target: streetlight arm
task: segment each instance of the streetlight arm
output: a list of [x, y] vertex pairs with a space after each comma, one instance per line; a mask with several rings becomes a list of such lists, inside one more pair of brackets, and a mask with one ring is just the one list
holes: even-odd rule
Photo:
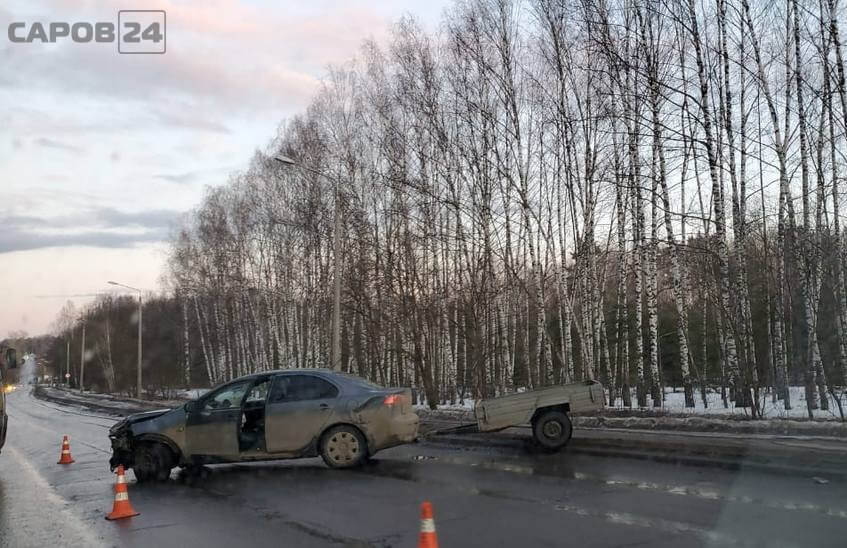
[[289, 157], [282, 155], [276, 155], [273, 159], [285, 165], [297, 167], [304, 170], [326, 179], [335, 185], [338, 184], [336, 179], [329, 175], [321, 171], [310, 166], [299, 163]]
[[113, 281], [107, 281], [108, 284], [121, 287], [132, 290], [137, 292], [142, 293], [141, 289], [130, 286]]

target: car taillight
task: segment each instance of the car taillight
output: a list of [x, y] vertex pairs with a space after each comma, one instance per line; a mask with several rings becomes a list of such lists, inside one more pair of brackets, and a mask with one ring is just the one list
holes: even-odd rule
[[400, 400], [400, 396], [396, 394], [392, 394], [385, 397], [384, 401], [384, 405], [389, 405], [389, 406], [397, 404]]

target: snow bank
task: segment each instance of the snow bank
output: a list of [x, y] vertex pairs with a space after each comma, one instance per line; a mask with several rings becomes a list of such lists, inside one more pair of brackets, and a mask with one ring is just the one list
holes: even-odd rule
[[[704, 406], [699, 390], [695, 392], [695, 408], [685, 408], [684, 394], [681, 389], [666, 388], [663, 405], [657, 408], [652, 407], [649, 397], [647, 409], [675, 415], [688, 416], [730, 416], [734, 418], [750, 417], [751, 412], [750, 408], [736, 408], [733, 402], [728, 401], [728, 407], [724, 407], [720, 392], [714, 391], [707, 392], [707, 400], [708, 406]], [[807, 419], [808, 415], [805, 391], [803, 386], [792, 386], [789, 390], [792, 409], [786, 410], [782, 401], [773, 402], [771, 393], [762, 392], [760, 396], [760, 407], [764, 418], [783, 419]], [[840, 416], [837, 403], [831, 395], [827, 395], [829, 402], [829, 411], [817, 410], [813, 411], [814, 418], [818, 420], [840, 420]], [[627, 410], [619, 398], [610, 409]], [[635, 403], [635, 393], [633, 389], [633, 403]], [[842, 405], [847, 402], [842, 401]]]
[[205, 388], [190, 388], [192, 389], [183, 390], [176, 392], [175, 397], [179, 399], [184, 399], [189, 400], [198, 398], [209, 391], [211, 389]]
[[[723, 405], [720, 392], [709, 390], [707, 394], [707, 404], [705, 407], [699, 391], [695, 391], [695, 408], [686, 408], [682, 388], [666, 388], [662, 405], [654, 408], [649, 397], [647, 408], [626, 408], [619, 397], [612, 406], [607, 406], [608, 411], [633, 412], [664, 415], [687, 416], [711, 416], [737, 418], [748, 418], [752, 415], [750, 408], [736, 408], [733, 402], [729, 401], [726, 409]], [[762, 392], [760, 396], [760, 406], [764, 418], [781, 419], [808, 419], [804, 386], [791, 386], [790, 390], [791, 410], [786, 410], [781, 400], [773, 403], [771, 393]], [[841, 420], [837, 404], [832, 395], [828, 395], [829, 409], [825, 411], [820, 409], [813, 411], [814, 419], [819, 420]], [[438, 411], [465, 412], [474, 408], [475, 400], [468, 398], [462, 403], [438, 405]], [[422, 400], [414, 407], [418, 410], [428, 409], [426, 402]], [[841, 401], [847, 414], [847, 393]], [[633, 404], [635, 404], [635, 392], [633, 388], [632, 394]]]

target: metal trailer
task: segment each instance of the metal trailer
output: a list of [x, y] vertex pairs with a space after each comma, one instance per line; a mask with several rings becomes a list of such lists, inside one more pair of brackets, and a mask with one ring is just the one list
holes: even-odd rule
[[589, 380], [584, 382], [553, 386], [482, 400], [477, 403], [474, 410], [478, 431], [489, 432], [500, 430], [510, 427], [528, 424], [532, 426], [533, 440], [545, 450], [556, 451], [566, 446], [572, 435], [571, 413], [581, 413], [600, 410], [604, 407], [604, 399], [603, 386], [598, 382]]

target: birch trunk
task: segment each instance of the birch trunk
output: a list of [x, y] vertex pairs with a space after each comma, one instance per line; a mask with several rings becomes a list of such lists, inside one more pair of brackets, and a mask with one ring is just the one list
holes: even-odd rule
[[[712, 184], [712, 198], [715, 217], [715, 230], [719, 271], [719, 300], [721, 304], [720, 315], [727, 315], [730, 310], [730, 292], [728, 254], [722, 189], [719, 174], [718, 157], [716, 153], [711, 120], [710, 96], [705, 64], [694, 0], [687, 0], [690, 19], [690, 30], [695, 51], [702, 111], [702, 123], [705, 135], [705, 142], [710, 176]], [[730, 328], [724, 332], [726, 357], [733, 389], [740, 387], [739, 372], [735, 337]]]
[[178, 295], [182, 316], [182, 324], [183, 354], [184, 385], [187, 390], [191, 387], [191, 370], [190, 347], [190, 342], [188, 316], [188, 308], [187, 297], [184, 295]]

